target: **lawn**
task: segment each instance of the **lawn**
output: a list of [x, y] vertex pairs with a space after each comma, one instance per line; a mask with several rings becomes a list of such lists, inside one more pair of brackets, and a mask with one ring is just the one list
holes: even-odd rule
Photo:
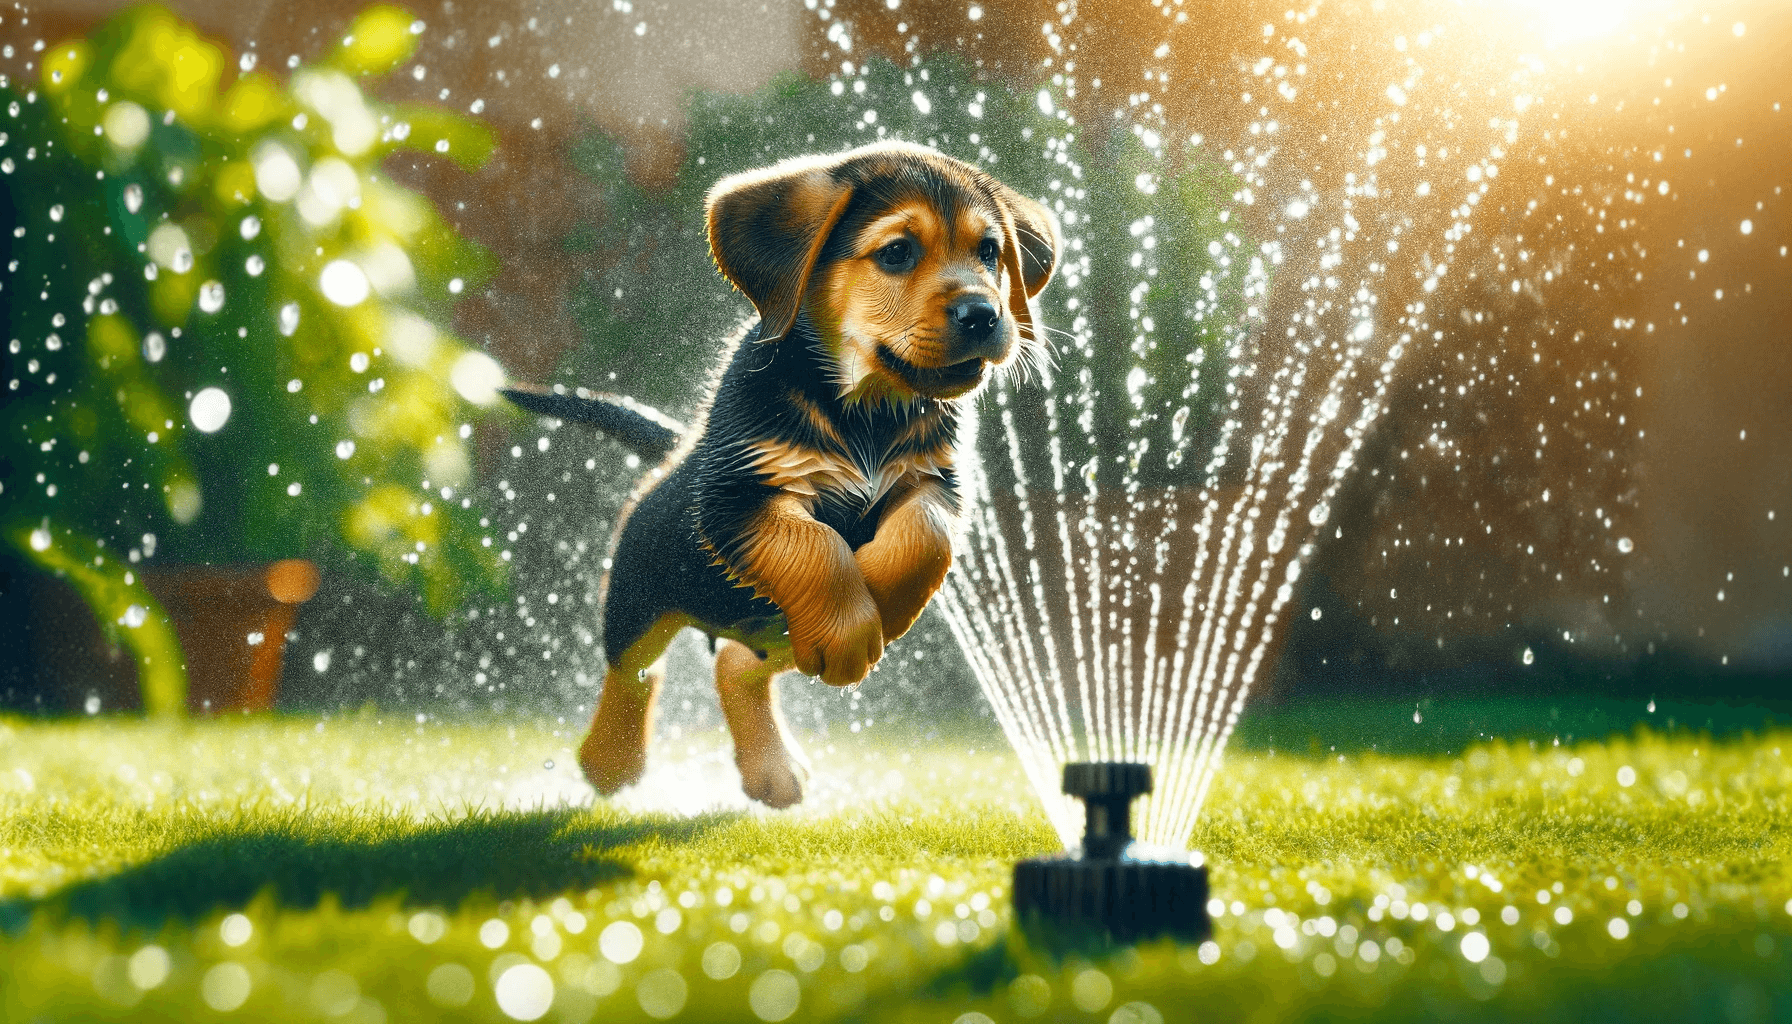
[[0, 1020], [60, 1020], [790, 1020], [896, 1022], [1451, 1019], [1760, 1021], [1792, 1018], [1791, 731], [1632, 731], [1601, 739], [1479, 740], [1446, 753], [1371, 751], [1312, 738], [1273, 752], [1261, 739], [1299, 726], [1246, 730], [1257, 742], [1231, 754], [1195, 838], [1211, 866], [1218, 915], [1211, 941], [1055, 957], [1012, 930], [1005, 888], [1012, 861], [1054, 845], [1012, 761], [996, 743], [846, 735], [814, 751], [822, 774], [812, 802], [793, 814], [697, 809], [730, 795], [725, 746], [713, 733], [670, 739], [644, 791], [592, 804], [571, 763], [568, 725], [397, 721], [368, 716], [213, 720], [174, 728], [121, 719], [0, 722]]

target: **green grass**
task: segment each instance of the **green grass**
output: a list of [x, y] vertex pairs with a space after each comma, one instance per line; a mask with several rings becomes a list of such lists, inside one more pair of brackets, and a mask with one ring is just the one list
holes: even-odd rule
[[[537, 998], [547, 1021], [761, 1020], [901, 1022], [1449, 1019], [1754, 1021], [1792, 1018], [1791, 732], [1635, 734], [1555, 746], [1551, 740], [1457, 744], [1455, 754], [1346, 753], [1282, 739], [1231, 755], [1196, 834], [1225, 909], [1210, 944], [1163, 943], [1059, 960], [1011, 930], [1005, 888], [1012, 861], [1055, 845], [1008, 755], [858, 736], [815, 751], [824, 776], [814, 805], [793, 814], [719, 812], [674, 817], [604, 802], [578, 810], [565, 727], [391, 722], [246, 718], [168, 727], [118, 719], [0, 724], [0, 1020], [504, 1021]], [[673, 744], [696, 762], [721, 756], [719, 738], [705, 734]], [[658, 784], [699, 802], [709, 792], [668, 775]]]

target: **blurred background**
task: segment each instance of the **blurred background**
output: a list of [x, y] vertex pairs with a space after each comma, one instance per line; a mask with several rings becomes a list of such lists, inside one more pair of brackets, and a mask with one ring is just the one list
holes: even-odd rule
[[[1065, 106], [1082, 125], [1122, 123], [1144, 103], [1181, 137], [1244, 138], [1259, 109], [1238, 87], [1270, 37], [1306, 80], [1276, 143], [1277, 160], [1334, 191], [1363, 159], [1370, 115], [1401, 76], [1444, 78], [1439, 131], [1478, 117], [1484, 75], [1530, 67], [1535, 104], [1485, 196], [1474, 236], [1435, 295], [1418, 280], [1394, 284], [1383, 308], [1425, 300], [1448, 311], [1450, 331], [1408, 354], [1305, 577], [1277, 664], [1256, 700], [1288, 711], [1335, 695], [1400, 707], [1403, 722], [1460, 697], [1560, 695], [1630, 704], [1719, 702], [1786, 711], [1792, 666], [1792, 217], [1792, 9], [1773, 3], [1547, 5], [1508, 0], [1471, 4], [1273, 4], [686, 0], [424, 2], [404, 9], [405, 54], [388, 67], [348, 67], [360, 1], [179, 3], [165, 9], [223, 49], [222, 83], [257, 70], [284, 87], [294, 68], [342, 67], [373, 104], [435, 108], [471, 124], [450, 148], [382, 140], [368, 172], [428, 201], [445, 233], [406, 250], [429, 300], [393, 299], [449, 346], [488, 355], [514, 380], [625, 391], [689, 416], [720, 333], [749, 310], [712, 277], [691, 215], [718, 167], [771, 162], [729, 113], [758, 116], [814, 84], [818, 122], [857, 117], [822, 89], [948, 54], [969, 82], [1026, 96], [1052, 74], [1073, 76]], [[420, 426], [401, 473], [436, 477], [420, 493], [446, 509], [466, 497], [467, 564], [389, 572], [403, 529], [358, 533], [332, 506], [317, 522], [247, 521], [216, 546], [184, 544], [200, 567], [300, 559], [323, 570], [292, 614], [263, 705], [585, 714], [601, 671], [594, 600], [604, 544], [634, 472], [608, 441], [485, 405], [473, 364], [445, 356], [412, 372], [456, 383], [435, 425]], [[92, 623], [95, 585], [77, 594], [24, 543], [0, 560], [0, 619], [19, 641], [0, 652], [0, 705], [29, 713], [136, 707], [131, 660]], [[794, 686], [796, 718], [819, 729], [871, 726], [947, 701], [971, 711], [981, 702], [951, 638], [931, 616], [865, 687], [848, 695]], [[14, 96], [40, 89], [58, 42], [99, 33], [121, 6], [82, 0], [18, 6], [0, 16], [0, 71]], [[36, 464], [6, 447], [3, 503], [25, 531], [50, 521]], [[698, 726], [713, 724], [695, 639], [677, 648], [668, 705]], [[283, 480], [267, 458], [234, 451], [192, 455], [197, 472]], [[466, 469], [456, 477], [428, 459], [462, 424]], [[0, 293], [17, 332], [33, 287], [15, 270]], [[4, 214], [25, 226], [46, 203], [15, 188]], [[1155, 52], [1167, 22], [1190, 23], [1173, 52]], [[42, 380], [15, 347], [3, 377]], [[1508, 263], [1548, 279], [1506, 288]]]

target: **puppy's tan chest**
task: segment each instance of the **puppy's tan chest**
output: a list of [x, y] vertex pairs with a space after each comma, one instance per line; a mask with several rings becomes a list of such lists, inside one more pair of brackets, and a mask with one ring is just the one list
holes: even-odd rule
[[768, 440], [754, 444], [751, 465], [767, 484], [791, 494], [812, 498], [827, 496], [848, 496], [860, 500], [867, 506], [874, 504], [905, 479], [913, 483], [930, 478], [940, 479], [951, 466], [950, 452], [942, 451], [908, 454], [886, 459], [874, 467], [864, 467], [848, 456], [781, 441]]

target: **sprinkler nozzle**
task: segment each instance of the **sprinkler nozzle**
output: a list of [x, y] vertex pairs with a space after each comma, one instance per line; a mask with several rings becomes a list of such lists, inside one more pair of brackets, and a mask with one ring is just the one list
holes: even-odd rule
[[1146, 846], [1133, 839], [1130, 823], [1131, 801], [1152, 791], [1151, 769], [1147, 764], [1122, 762], [1081, 762], [1064, 766], [1063, 791], [1084, 801], [1087, 815], [1081, 851], [1023, 861], [1015, 866], [1013, 896], [1016, 915], [1026, 924], [1101, 933], [1123, 942], [1166, 935], [1193, 939], [1209, 934], [1207, 873], [1200, 855]]

